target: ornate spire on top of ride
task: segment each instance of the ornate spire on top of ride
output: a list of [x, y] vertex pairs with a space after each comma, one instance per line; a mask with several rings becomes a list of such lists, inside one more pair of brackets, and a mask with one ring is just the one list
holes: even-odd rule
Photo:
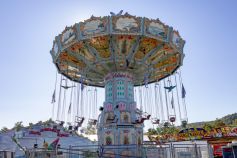
[[[143, 122], [150, 119], [152, 113], [152, 120], [154, 124], [158, 124], [161, 118], [162, 123], [174, 122], [176, 118], [174, 100], [179, 101], [178, 87], [182, 88], [176, 82], [176, 70], [181, 66], [184, 57], [183, 48], [185, 42], [173, 28], [163, 23], [158, 19], [154, 20], [143, 17], [139, 17], [133, 16], [127, 13], [123, 14], [121, 10], [118, 14], [111, 13], [111, 16], [97, 17], [92, 16], [91, 18], [68, 27], [60, 34], [55, 38], [51, 52], [53, 62], [56, 66], [59, 73], [71, 80], [77, 82], [77, 100], [79, 107], [74, 108], [77, 112], [75, 115], [77, 123], [83, 123], [84, 119], [83, 113], [86, 107], [85, 103], [92, 107], [91, 102], [86, 103], [84, 100], [88, 94], [84, 92], [84, 85], [99, 87], [105, 87], [105, 91], [106, 99], [102, 108], [99, 117], [97, 126], [98, 130], [99, 144], [141, 144], [143, 133]], [[165, 90], [165, 95], [162, 95], [162, 79], [164, 79], [163, 85]], [[150, 89], [150, 83], [156, 83], [153, 90]], [[176, 99], [172, 89], [176, 89], [177, 99]], [[175, 77], [175, 85], [173, 85], [174, 81], [171, 76], [173, 73]], [[178, 103], [178, 109], [182, 120], [180, 109], [180, 103]], [[134, 100], [139, 93], [139, 99]], [[187, 121], [186, 114], [183, 120]], [[181, 81], [180, 72], [179, 74], [179, 81]], [[154, 98], [153, 103], [150, 98]], [[167, 116], [163, 113], [167, 111]], [[164, 80], [169, 77], [168, 81]], [[138, 88], [134, 90], [134, 86]], [[138, 101], [140, 105], [137, 106]], [[160, 108], [158, 109], [157, 103]], [[166, 106], [166, 109], [162, 106]]]

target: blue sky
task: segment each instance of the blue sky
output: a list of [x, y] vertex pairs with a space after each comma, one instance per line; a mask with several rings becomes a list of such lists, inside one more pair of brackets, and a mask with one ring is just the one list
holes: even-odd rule
[[185, 57], [184, 64], [182, 68], [183, 80], [187, 93], [187, 103], [189, 122], [212, 120], [237, 111], [237, 62], [236, 41], [237, 33], [237, 1], [211, 0], [190, 1], [186, 0], [174, 1], [149, 0], [145, 1], [125, 0], [121, 0], [81, 1], [77, 0], [73, 1], [53, 0], [29, 1], [23, 0], [21, 1], [0, 1], [0, 17], [1, 21], [0, 30], [1, 73], [0, 82], [1, 86], [0, 93], [0, 128], [4, 126], [11, 127], [18, 121], [22, 121], [26, 125], [30, 122], [35, 122], [48, 119], [51, 115], [52, 106], [50, 103], [53, 90], [56, 70], [52, 62], [49, 52], [52, 47], [54, 37], [63, 31], [65, 27], [88, 18], [92, 15], [99, 16], [109, 15], [109, 11], [118, 12], [122, 9], [130, 14], [150, 18], [158, 18], [163, 22], [178, 30], [186, 42], [184, 49]]

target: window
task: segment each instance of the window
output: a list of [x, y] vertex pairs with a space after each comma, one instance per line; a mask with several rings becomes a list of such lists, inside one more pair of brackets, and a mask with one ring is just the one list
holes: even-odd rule
[[106, 91], [106, 99], [107, 101], [111, 101], [113, 97], [112, 92], [112, 86], [113, 86], [112, 82], [110, 82], [106, 84], [106, 89], [105, 87]]
[[117, 98], [125, 98], [124, 88], [125, 89], [124, 87], [125, 85], [124, 86], [124, 81], [117, 81]]

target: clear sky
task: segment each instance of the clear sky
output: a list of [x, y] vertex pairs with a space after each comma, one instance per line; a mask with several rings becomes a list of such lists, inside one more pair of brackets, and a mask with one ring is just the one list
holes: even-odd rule
[[76, 0], [75, 1], [55, 0], [26, 1], [26, 0], [16, 1], [7, 0], [0, 2], [0, 46], [1, 60], [0, 65], [1, 69], [0, 80], [0, 128], [4, 126], [11, 127], [18, 121], [23, 121], [25, 126], [30, 122], [35, 122], [50, 118], [52, 106], [50, 102], [54, 86], [56, 68], [52, 63], [51, 57], [49, 53], [55, 36], [62, 32], [65, 27], [88, 18], [92, 15], [99, 16], [109, 15], [110, 11], [117, 13], [121, 10], [128, 12], [132, 15], [143, 16], [154, 19], [158, 18], [163, 22], [178, 30], [186, 42], [184, 49], [185, 56], [182, 74], [183, 80], [187, 93], [186, 97], [189, 120], [190, 122], [212, 120], [237, 111], [237, 54], [236, 50], [237, 42], [237, 0], [200, 0], [196, 1], [184, 0], [175, 1], [169, 0], [98, 0], [92, 1], [86, 0], [82, 1]]

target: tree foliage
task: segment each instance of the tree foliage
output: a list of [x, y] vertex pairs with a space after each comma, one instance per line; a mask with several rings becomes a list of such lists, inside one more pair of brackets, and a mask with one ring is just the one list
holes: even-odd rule
[[216, 119], [213, 124], [214, 128], [217, 128], [226, 126], [227, 125], [223, 122], [224, 121], [220, 119]]
[[10, 130], [6, 127], [3, 127], [0, 132], [3, 133], [5, 133]]
[[232, 121], [233, 126], [234, 125], [237, 125], [237, 119], [236, 119]]
[[14, 130], [19, 131], [24, 127], [23, 124], [23, 122], [21, 121], [17, 122], [16, 122], [13, 128]]

